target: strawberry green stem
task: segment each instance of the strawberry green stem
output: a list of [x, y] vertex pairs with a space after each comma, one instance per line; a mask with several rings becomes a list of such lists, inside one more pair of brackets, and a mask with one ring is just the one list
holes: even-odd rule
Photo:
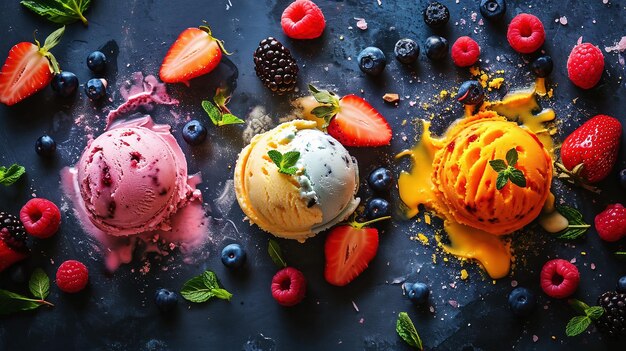
[[225, 49], [223, 41], [212, 36], [212, 32], [211, 28], [207, 25], [202, 25], [204, 26], [199, 26], [200, 29], [204, 31], [208, 34], [210, 39], [215, 40], [219, 47], [222, 52], [226, 55], [233, 55]]
[[589, 228], [592, 226], [587, 224], [585, 225], [568, 225], [568, 228]]
[[350, 224], [351, 226], [357, 229], [361, 229], [366, 226], [370, 225], [374, 223], [393, 218], [390, 216], [384, 216], [366, 222], [362, 222], [362, 223], [356, 221], [352, 221]]

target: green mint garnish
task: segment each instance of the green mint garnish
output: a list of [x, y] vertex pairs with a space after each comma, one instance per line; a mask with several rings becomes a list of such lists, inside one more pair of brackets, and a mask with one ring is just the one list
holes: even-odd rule
[[520, 187], [526, 187], [526, 180], [522, 171], [514, 167], [518, 160], [518, 154], [515, 148], [511, 148], [506, 155], [506, 161], [499, 159], [489, 161], [490, 166], [498, 173], [496, 183], [496, 187], [499, 191], [506, 185], [509, 180], [514, 184]]
[[226, 105], [230, 100], [230, 96], [225, 89], [218, 88], [214, 97], [213, 103], [206, 100], [202, 101], [201, 105], [215, 126], [220, 126], [234, 124], [239, 124], [244, 123], [244, 121], [232, 114]]
[[282, 173], [292, 175], [296, 173], [298, 169], [295, 165], [299, 158], [301, 154], [297, 151], [290, 151], [283, 154], [276, 150], [269, 150], [267, 154], [270, 158], [276, 165], [279, 169], [279, 172]]
[[599, 306], [595, 306], [591, 307], [581, 301], [575, 299], [571, 299], [567, 302], [579, 313], [584, 314], [584, 315], [575, 316], [570, 320], [566, 326], [566, 336], [575, 336], [580, 334], [584, 332], [592, 322], [598, 319], [602, 316], [604, 312], [603, 308]]
[[422, 341], [418, 334], [416, 329], [412, 321], [406, 312], [400, 312], [396, 324], [396, 331], [401, 338], [409, 345], [420, 350], [423, 350], [423, 346]]
[[568, 220], [568, 227], [560, 232], [557, 233], [559, 239], [572, 240], [576, 239], [583, 235], [591, 226], [585, 222], [581, 213], [577, 209], [564, 205], [555, 207], [557, 211]]
[[310, 92], [319, 104], [323, 104], [314, 108], [311, 113], [317, 117], [325, 120], [325, 124], [324, 127], [327, 127], [331, 119], [340, 111], [339, 104], [339, 99], [336, 94], [327, 90], [320, 90], [310, 84], [308, 86]]
[[20, 3], [37, 14], [44, 17], [52, 22], [62, 24], [70, 24], [80, 19], [84, 25], [88, 25], [88, 21], [83, 14], [88, 8], [92, 0], [24, 0]]
[[38, 298], [43, 300], [49, 295], [50, 285], [50, 280], [46, 274], [41, 268], [37, 268], [33, 273], [29, 281], [29, 289], [32, 295]]
[[213, 271], [205, 271], [204, 273], [189, 280], [182, 287], [180, 292], [183, 297], [190, 302], [199, 303], [205, 302], [214, 297], [227, 300], [230, 300], [232, 296], [227, 290], [220, 288], [217, 277]]
[[619, 252], [615, 252], [615, 255], [619, 257], [626, 257], [626, 251], [617, 251]]
[[274, 263], [280, 268], [284, 268], [288, 266], [286, 262], [283, 258], [281, 249], [277, 241], [273, 239], [269, 239], [268, 251], [269, 255]]
[[14, 184], [25, 172], [25, 168], [22, 166], [16, 164], [12, 164], [8, 169], [2, 165], [0, 168], [0, 184], [7, 186]]
[[49, 293], [50, 281], [48, 277], [42, 269], [38, 268], [33, 273], [29, 281], [29, 290], [35, 298], [31, 298], [6, 290], [0, 289], [0, 315], [5, 315], [21, 311], [33, 310], [43, 305], [54, 306], [53, 304], [45, 300]]

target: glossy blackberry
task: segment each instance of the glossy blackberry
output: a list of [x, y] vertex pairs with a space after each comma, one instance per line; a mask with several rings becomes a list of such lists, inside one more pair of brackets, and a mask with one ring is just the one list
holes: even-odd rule
[[0, 240], [4, 241], [8, 245], [13, 249], [19, 251], [27, 251], [26, 242], [27, 235], [23, 226], [19, 219], [15, 216], [4, 212], [0, 212]]
[[605, 312], [603, 314], [596, 322], [598, 329], [612, 337], [622, 337], [626, 336], [626, 293], [619, 293], [612, 290], [601, 295], [598, 299], [598, 305], [604, 308]]
[[425, 23], [429, 26], [435, 28], [441, 27], [447, 23], [450, 18], [450, 14], [448, 8], [444, 5], [438, 2], [431, 2], [426, 8], [423, 13]]
[[295, 60], [288, 49], [281, 44], [278, 40], [272, 37], [268, 37], [260, 42], [258, 47], [254, 53], [255, 72], [265, 86], [272, 91], [281, 95], [293, 90], [296, 85], [299, 69]]

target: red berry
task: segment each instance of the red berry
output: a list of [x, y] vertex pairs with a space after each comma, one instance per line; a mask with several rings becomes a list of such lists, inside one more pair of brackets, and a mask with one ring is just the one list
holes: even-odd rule
[[477, 42], [471, 38], [467, 36], [462, 36], [456, 40], [452, 47], [451, 52], [451, 56], [454, 64], [460, 67], [467, 67], [473, 65], [478, 60], [480, 53], [480, 48]]
[[304, 275], [298, 270], [291, 267], [287, 267], [277, 272], [273, 277], [271, 287], [272, 295], [279, 304], [283, 306], [294, 306], [303, 300], [306, 290], [306, 281]]
[[20, 211], [20, 219], [24, 226], [27, 233], [38, 238], [48, 238], [57, 232], [60, 224], [61, 218], [59, 208], [52, 202], [46, 199], [40, 198], [34, 198], [27, 202]]
[[564, 298], [573, 294], [577, 288], [580, 280], [580, 275], [576, 266], [566, 260], [560, 259], [554, 259], [544, 264], [540, 274], [540, 284], [544, 292], [549, 296], [555, 298]]
[[623, 205], [618, 203], [618, 204], [609, 204], [606, 209], [598, 214], [595, 218], [595, 226], [599, 236], [603, 241], [613, 242], [617, 241], [626, 235], [626, 209]]
[[539, 49], [543, 44], [545, 40], [545, 31], [542, 22], [536, 16], [523, 13], [518, 15], [510, 22], [507, 33], [507, 39], [512, 48], [519, 53], [528, 54], [532, 53]]
[[317, 5], [311, 1], [307, 0], [296, 0], [285, 9], [281, 17], [281, 25], [284, 32], [287, 36], [293, 39], [314, 39], [320, 37], [325, 27], [325, 19], [323, 13]]
[[573, 84], [583, 89], [589, 89], [595, 86], [601, 78], [604, 68], [604, 58], [601, 50], [597, 47], [589, 43], [584, 43], [574, 46], [569, 56], [567, 64], [568, 75]]
[[88, 268], [82, 263], [75, 260], [69, 260], [62, 263], [59, 267], [56, 274], [56, 284], [61, 290], [67, 293], [75, 293], [84, 289], [88, 282]]

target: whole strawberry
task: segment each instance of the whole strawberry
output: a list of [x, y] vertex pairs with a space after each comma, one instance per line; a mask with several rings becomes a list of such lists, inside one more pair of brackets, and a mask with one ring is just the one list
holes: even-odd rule
[[604, 58], [600, 49], [592, 44], [588, 43], [582, 43], [575, 46], [570, 53], [567, 64], [568, 75], [573, 84], [583, 89], [589, 89], [595, 86], [601, 78], [604, 67]]
[[618, 203], [618, 204], [609, 204], [606, 209], [595, 216], [595, 226], [599, 236], [603, 241], [613, 242], [617, 241], [626, 235], [626, 209], [623, 205]]
[[560, 177], [574, 183], [595, 183], [604, 179], [611, 171], [616, 161], [621, 139], [622, 127], [619, 121], [615, 118], [605, 115], [597, 115], [586, 122], [567, 137], [562, 145], [561, 151], [562, 165], [556, 166], [567, 173]]

